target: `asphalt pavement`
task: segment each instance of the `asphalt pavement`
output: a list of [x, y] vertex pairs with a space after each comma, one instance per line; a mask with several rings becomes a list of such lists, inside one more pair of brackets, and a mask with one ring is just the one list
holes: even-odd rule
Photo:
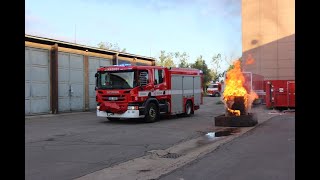
[[230, 142], [221, 146], [220, 148], [189, 164], [158, 179], [161, 180], [242, 180], [295, 180], [295, 115], [290, 113], [276, 116], [261, 124], [253, 130]]
[[[201, 154], [212, 151], [211, 147], [218, 147], [218, 150], [230, 144], [222, 145], [211, 145], [198, 147], [193, 149], [192, 142], [194, 143], [197, 139], [202, 138], [204, 134], [215, 130], [214, 121], [214, 117], [221, 115], [225, 112], [224, 105], [217, 103], [220, 99], [219, 97], [204, 97], [204, 104], [190, 117], [162, 117], [159, 122], [151, 123], [147, 123], [137, 120], [125, 120], [117, 122], [111, 122], [104, 118], [97, 117], [95, 112], [88, 112], [66, 113], [54, 115], [29, 116], [25, 118], [25, 180], [53, 179], [66, 180], [84, 177], [83, 179], [94, 177], [99, 171], [108, 172], [113, 172], [115, 179], [120, 176], [112, 168], [119, 168], [126, 167], [128, 171], [121, 171], [120, 175], [133, 171], [133, 176], [126, 176], [130, 179], [140, 176], [140, 179], [148, 179], [143, 173], [149, 173], [150, 177], [173, 178], [187, 178], [188, 174], [185, 171], [182, 175], [175, 176], [175, 172], [166, 176], [162, 176], [181, 166], [185, 168], [184, 164], [197, 158]], [[128, 166], [133, 159], [141, 160], [151, 152], [160, 153], [165, 150], [183, 150], [187, 147], [192, 148], [192, 152], [175, 160], [181, 161], [179, 166], [171, 166], [176, 161], [165, 158], [155, 161], [151, 157], [150, 161], [155, 162], [159, 168], [154, 171], [145, 171], [146, 169], [142, 169], [134, 172], [134, 168], [140, 168], [143, 164], [139, 167], [136, 162], [133, 166]], [[252, 108], [259, 113], [259, 121], [264, 121], [274, 116], [288, 117], [286, 115], [272, 114], [262, 106]], [[248, 164], [242, 171], [249, 171], [257, 166], [250, 166], [253, 164]], [[110, 173], [105, 174], [101, 173], [101, 179], [110, 179]], [[251, 144], [239, 144], [239, 148], [247, 147]], [[199, 178], [212, 177], [210, 173]], [[256, 127], [258, 129], [265, 126], [264, 122], [263, 124]], [[193, 174], [195, 179], [197, 179], [196, 175], [198, 171]], [[260, 144], [252, 139], [252, 143]], [[207, 166], [216, 167], [212, 163]], [[246, 132], [245, 127], [242, 133]], [[253, 156], [254, 152], [249, 151]], [[240, 141], [236, 139], [230, 142], [236, 141]], [[214, 153], [219, 152], [215, 149]], [[278, 153], [275, 149], [274, 153]]]

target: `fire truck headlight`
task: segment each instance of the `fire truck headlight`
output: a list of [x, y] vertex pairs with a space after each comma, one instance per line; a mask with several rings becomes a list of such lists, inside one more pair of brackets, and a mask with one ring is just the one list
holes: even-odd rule
[[97, 106], [97, 110], [101, 109], [100, 108], [100, 106]]
[[138, 106], [128, 106], [128, 108], [126, 109], [131, 110], [138, 110]]

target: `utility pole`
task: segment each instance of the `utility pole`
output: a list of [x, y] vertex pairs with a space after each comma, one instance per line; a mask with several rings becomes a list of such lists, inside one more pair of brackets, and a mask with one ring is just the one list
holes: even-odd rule
[[153, 38], [151, 34], [149, 40], [150, 45], [149, 52], [149, 57], [151, 57], [151, 51], [153, 43]]
[[75, 44], [76, 42], [76, 23], [75, 25]]

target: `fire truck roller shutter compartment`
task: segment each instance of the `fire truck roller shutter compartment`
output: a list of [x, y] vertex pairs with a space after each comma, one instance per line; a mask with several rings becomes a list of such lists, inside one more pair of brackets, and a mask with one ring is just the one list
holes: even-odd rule
[[181, 75], [172, 75], [171, 78], [171, 96], [172, 110], [172, 114], [176, 114], [183, 113], [183, 111], [184, 107], [182, 101], [183, 103], [183, 97], [182, 93], [183, 85], [183, 80]]
[[194, 87], [193, 85], [194, 91], [194, 106], [200, 106], [201, 102], [201, 89], [202, 91], [201, 82], [201, 77], [199, 76], [195, 76], [193, 80]]

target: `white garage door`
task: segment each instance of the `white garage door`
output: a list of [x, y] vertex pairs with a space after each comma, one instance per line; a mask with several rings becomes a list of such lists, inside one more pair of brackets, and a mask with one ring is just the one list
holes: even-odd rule
[[58, 108], [59, 112], [72, 111], [84, 111], [84, 80], [83, 63], [83, 59], [84, 59], [83, 55], [74, 54], [62, 52], [58, 52]]
[[50, 87], [49, 78], [49, 50], [34, 48], [29, 47], [25, 47], [25, 115], [35, 114], [42, 113], [50, 113], [50, 100], [49, 96], [50, 90], [49, 92]]
[[91, 109], [95, 109], [96, 107], [96, 102], [95, 85], [95, 74], [97, 70], [100, 66], [105, 66], [112, 65], [112, 61], [113, 60], [109, 59], [94, 57], [90, 57], [88, 58], [89, 70], [89, 107]]

